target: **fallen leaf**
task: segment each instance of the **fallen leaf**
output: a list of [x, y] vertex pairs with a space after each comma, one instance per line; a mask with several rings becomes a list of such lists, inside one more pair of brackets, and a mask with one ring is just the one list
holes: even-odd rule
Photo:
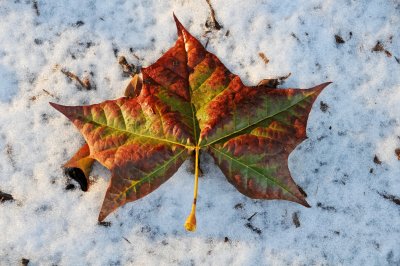
[[143, 197], [153, 191], [172, 176], [193, 151], [196, 155], [194, 200], [191, 213], [186, 224], [188, 231], [196, 228], [195, 210], [197, 195], [199, 150], [209, 152], [228, 179], [240, 192], [252, 198], [263, 199], [280, 199], [292, 201], [309, 207], [303, 195], [291, 177], [287, 163], [290, 152], [302, 141], [306, 138], [306, 122], [313, 103], [321, 92], [329, 83], [325, 83], [309, 89], [271, 89], [264, 86], [245, 86], [237, 75], [232, 74], [214, 54], [207, 52], [200, 42], [187, 31], [174, 16], [178, 31], [178, 38], [174, 46], [152, 65], [141, 69], [143, 83], [137, 97], [126, 97], [86, 106], [64, 106], [53, 103], [51, 105], [71, 120], [85, 138], [89, 151], [76, 156], [66, 165], [81, 168], [83, 173], [87, 173], [89, 160], [96, 160], [111, 171], [112, 177], [98, 219], [102, 221], [117, 208], [127, 203]]

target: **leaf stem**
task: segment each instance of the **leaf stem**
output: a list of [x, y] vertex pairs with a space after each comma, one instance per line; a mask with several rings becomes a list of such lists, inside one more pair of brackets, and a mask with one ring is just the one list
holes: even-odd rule
[[195, 150], [195, 178], [194, 191], [194, 195], [191, 212], [187, 218], [185, 223], [184, 226], [187, 231], [191, 231], [192, 232], [196, 230], [196, 214], [195, 216], [196, 210], [197, 194], [198, 190], [198, 186], [199, 166], [199, 151], [200, 147], [196, 145]]

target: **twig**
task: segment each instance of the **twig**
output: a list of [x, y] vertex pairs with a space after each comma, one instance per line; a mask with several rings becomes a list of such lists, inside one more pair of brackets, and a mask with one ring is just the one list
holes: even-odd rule
[[98, 225], [106, 227], [109, 227], [113, 224], [111, 222], [103, 221], [100, 222], [99, 220]]
[[223, 28], [218, 22], [215, 17], [215, 12], [211, 4], [210, 0], [206, 0], [206, 1], [209, 6], [211, 15], [210, 19], [207, 20], [205, 24], [205, 25], [207, 28], [211, 28], [217, 30], [219, 30]]
[[288, 75], [275, 78], [276, 79], [264, 79], [259, 82], [257, 86], [260, 86], [268, 88], [277, 88], [277, 86], [282, 85], [287, 78], [290, 77], [291, 73], [288, 74]]
[[43, 92], [48, 95], [52, 97], [53, 98], [57, 98], [55, 99], [59, 98], [55, 96], [55, 95], [44, 89], [42, 89]]
[[210, 38], [207, 38], [207, 39], [206, 43], [204, 47], [207, 48], [207, 47], [209, 43]]
[[293, 223], [294, 224], [296, 228], [300, 227], [300, 223], [298, 215], [298, 212], [294, 212], [292, 215], [292, 219]]
[[89, 80], [90, 79], [86, 77], [81, 80], [78, 76], [71, 72], [66, 70], [67, 69], [61, 69], [61, 72], [65, 75], [72, 80], [74, 80], [78, 82], [80, 86], [86, 89], [86, 90], [90, 90], [95, 88], [95, 86], [92, 86]]
[[381, 197], [387, 200], [391, 201], [397, 205], [400, 205], [400, 198], [395, 196], [396, 195], [392, 195], [385, 193], [387, 192], [381, 193], [383, 192], [377, 192]]
[[251, 219], [259, 212], [255, 212], [254, 214], [250, 216], [250, 217], [246, 220], [251, 221]]
[[137, 55], [132, 47], [130, 48], [129, 49], [129, 50], [134, 57], [139, 61], [142, 61], [144, 59], [142, 58], [141, 58]]
[[265, 64], [268, 64], [270, 60], [269, 60], [263, 52], [259, 52], [259, 54], [258, 54], [260, 58], [264, 61]]
[[119, 56], [118, 61], [118, 62], [122, 68], [123, 72], [128, 75], [133, 77], [133, 76], [139, 72], [137, 67], [135, 65], [131, 64], [129, 64], [124, 56]]
[[256, 227], [250, 223], [246, 223], [245, 226], [251, 230], [259, 235], [263, 234], [262, 233], [262, 230]]
[[299, 38], [298, 38], [296, 34], [292, 32], [291, 35], [292, 37], [296, 39], [300, 44], [301, 42]]
[[123, 237], [122, 238], [130, 244], [132, 244], [127, 238]]
[[35, 10], [37, 16], [40, 16], [40, 12], [38, 6], [37, 0], [33, 0], [33, 5], [32, 5], [34, 10]]
[[6, 147], [6, 153], [8, 158], [9, 158], [11, 165], [15, 170], [16, 167], [16, 162], [14, 158], [14, 153], [13, 148], [11, 144], [7, 144]]

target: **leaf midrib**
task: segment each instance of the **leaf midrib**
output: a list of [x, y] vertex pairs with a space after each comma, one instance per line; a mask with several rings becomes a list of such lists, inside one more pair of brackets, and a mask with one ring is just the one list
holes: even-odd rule
[[273, 183], [281, 188], [288, 193], [297, 198], [297, 196], [291, 192], [288, 188], [276, 180], [272, 178], [267, 176], [260, 172], [248, 165], [233, 157], [228, 154], [221, 151], [212, 146], [210, 146], [212, 149], [230, 159], [231, 160], [236, 162], [241, 165], [264, 177]]
[[89, 120], [89, 123], [92, 123], [100, 126], [107, 127], [113, 130], [123, 132], [132, 135], [139, 136], [137, 137], [152, 139], [157, 141], [164, 142], [177, 145], [182, 146], [190, 150], [195, 148], [195, 146], [190, 145], [186, 145], [181, 143], [165, 139], [140, 134], [125, 130], [119, 128], [113, 127], [109, 125], [100, 123], [92, 120]]
[[[142, 184], [147, 181], [146, 180], [150, 178], [160, 170], [163, 168], [164, 168], [177, 159], [185, 150], [184, 148], [182, 151], [181, 151], [176, 155], [171, 158], [159, 167], [154, 170], [153, 172], [149, 173], [146, 175], [141, 179], [134, 184], [129, 186], [129, 187], [122, 192], [118, 194], [117, 198], [118, 198], [122, 197], [120, 196], [126, 194], [129, 190], [140, 184]], [[136, 191], [135, 192], [136, 194]]]
[[219, 138], [209, 143], [204, 144], [206, 145], [202, 145], [199, 147], [206, 147], [216, 143], [223, 139], [229, 138], [230, 136], [235, 135], [252, 127], [266, 120], [274, 117], [275, 116], [288, 110], [299, 103], [307, 99], [315, 93], [313, 93], [305, 97], [286, 108], [267, 117], [261, 119], [250, 125], [250, 124], [247, 126], [239, 130], [233, 132], [229, 134]]

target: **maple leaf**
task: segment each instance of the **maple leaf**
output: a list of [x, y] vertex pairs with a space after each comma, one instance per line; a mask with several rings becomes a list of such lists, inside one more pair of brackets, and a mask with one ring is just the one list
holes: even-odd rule
[[111, 171], [112, 175], [98, 219], [102, 221], [113, 211], [120, 206], [143, 197], [153, 191], [172, 176], [191, 153], [195, 151], [195, 178], [194, 199], [191, 212], [185, 224], [186, 230], [193, 231], [196, 227], [195, 212], [198, 182], [199, 150], [210, 153], [231, 184], [247, 197], [259, 199], [282, 199], [309, 206], [300, 190], [291, 177], [288, 167], [287, 160], [290, 153], [298, 144], [306, 138], [306, 122], [313, 103], [319, 94], [329, 83], [325, 83], [309, 89], [275, 89], [264, 86], [245, 86], [237, 75], [232, 74], [215, 55], [207, 51], [198, 40], [191, 35], [174, 16], [178, 33], [178, 38], [174, 46], [153, 64], [141, 70], [142, 84], [135, 77], [126, 90], [129, 96], [96, 104], [85, 106], [65, 106], [49, 103], [71, 120], [85, 138], [86, 143], [65, 166], [80, 169], [87, 178], [94, 159]]

